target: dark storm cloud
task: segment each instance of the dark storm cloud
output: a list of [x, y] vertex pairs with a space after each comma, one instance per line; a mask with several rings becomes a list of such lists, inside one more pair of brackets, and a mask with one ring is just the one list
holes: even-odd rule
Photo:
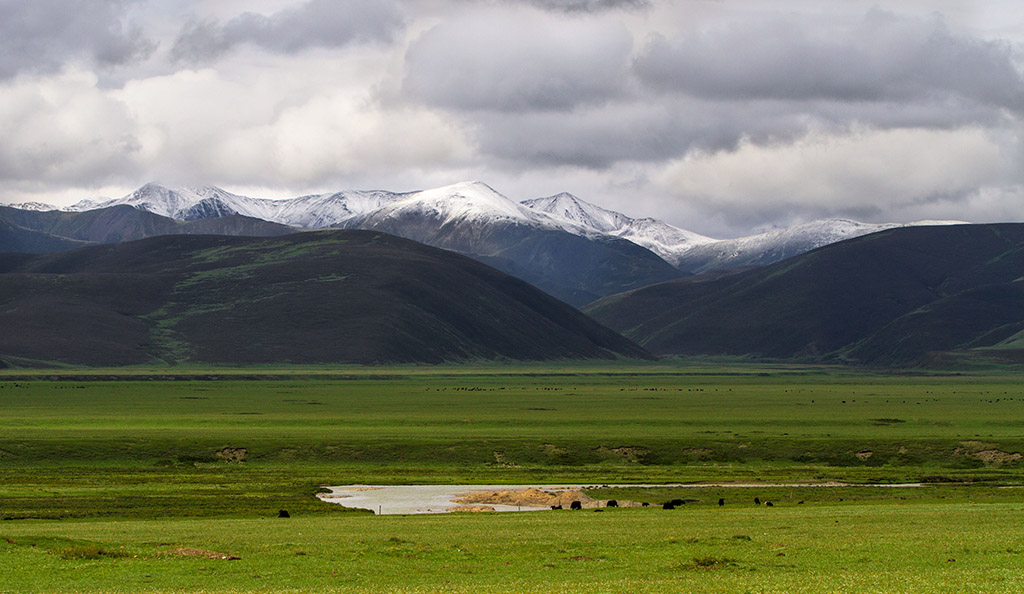
[[806, 118], [790, 113], [785, 105], [748, 105], [740, 109], [729, 108], [707, 101], [687, 99], [671, 99], [658, 102], [619, 102], [575, 110], [571, 113], [535, 112], [522, 114], [486, 113], [474, 118], [476, 138], [480, 151], [493, 157], [527, 166], [569, 165], [595, 170], [603, 169], [622, 161], [657, 162], [676, 157], [694, 149], [711, 151], [733, 149], [742, 138], [773, 142], [789, 141], [800, 135], [806, 126]]
[[772, 99], [776, 100], [893, 101], [929, 101], [952, 97], [1020, 111], [1024, 108], [1024, 80], [1013, 62], [1013, 48], [1007, 44], [974, 39], [952, 33], [940, 18], [918, 19], [901, 17], [874, 9], [860, 22], [848, 27], [824, 26], [811, 19], [794, 16], [766, 21], [750, 21], [702, 32], [695, 31], [672, 40], [657, 37], [640, 53], [635, 66], [639, 78], [652, 89], [680, 92], [699, 97], [727, 100]]
[[103, 66], [114, 66], [128, 63], [147, 57], [156, 46], [127, 21], [123, 13], [130, 1], [113, 0], [0, 0], [0, 77], [8, 78], [23, 72], [54, 72], [71, 62], [82, 61]]
[[428, 31], [411, 46], [406, 56], [407, 71], [402, 90], [410, 97], [432, 106], [456, 110], [489, 110], [511, 112], [566, 110], [581, 105], [600, 103], [623, 93], [627, 81], [633, 38], [621, 24], [588, 20], [557, 22], [504, 15], [488, 15], [447, 21]]
[[661, 97], [644, 100], [616, 101], [602, 105], [577, 108], [570, 112], [536, 111], [524, 113], [480, 112], [469, 115], [478, 149], [487, 155], [525, 166], [569, 165], [599, 170], [624, 161], [655, 163], [680, 157], [694, 150], [709, 152], [734, 150], [743, 141], [766, 146], [787, 144], [813, 131], [843, 134], [856, 127], [944, 129], [981, 125], [999, 125], [1002, 121], [998, 113], [977, 107], [887, 102], [845, 104], [827, 101], [769, 101], [725, 102], [685, 97]]
[[561, 37], [556, 29], [512, 19], [447, 22], [426, 33], [409, 49], [404, 87], [407, 96], [451, 114], [465, 122], [482, 154], [527, 167], [568, 165], [598, 170], [620, 162], [657, 162], [675, 159], [694, 151], [734, 151], [742, 140], [767, 147], [792, 142], [809, 133], [844, 134], [860, 128], [948, 130], [966, 126], [996, 127], [1015, 124], [1024, 108], [1024, 79], [1014, 63], [1013, 47], [952, 33], [939, 17], [901, 17], [875, 10], [860, 18], [823, 24], [812, 18], [793, 16], [770, 22], [753, 18], [671, 40], [658, 38], [641, 49], [624, 72], [619, 64], [630, 46], [627, 33], [622, 32], [623, 41], [596, 28], [601, 19], [562, 19], [559, 25], [591, 30]]
[[388, 0], [311, 0], [299, 6], [281, 11], [268, 16], [249, 12], [240, 15], [224, 23], [213, 21], [193, 21], [183, 28], [172, 50], [172, 57], [177, 60], [199, 62], [216, 58], [237, 45], [252, 44], [272, 51], [294, 53], [313, 47], [341, 47], [352, 43], [389, 41], [404, 24], [404, 16], [395, 3]]

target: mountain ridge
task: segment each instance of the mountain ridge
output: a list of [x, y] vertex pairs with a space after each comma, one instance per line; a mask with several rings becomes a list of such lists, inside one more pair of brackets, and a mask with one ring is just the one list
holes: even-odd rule
[[842, 362], [869, 365], [916, 365], [933, 352], [1006, 346], [1024, 327], [1024, 282], [1019, 271], [1024, 268], [1024, 224], [1000, 224], [894, 228], [832, 244], [765, 267], [714, 275], [697, 275], [604, 298], [584, 308], [585, 312], [657, 354], [750, 356], [777, 359]]
[[[440, 197], [480, 193], [466, 192], [470, 187], [484, 188], [504, 199], [499, 201], [483, 201], [475, 212], [464, 211], [461, 218], [502, 222], [513, 220], [551, 230], [558, 230], [588, 238], [607, 236], [624, 239], [651, 251], [685, 273], [698, 273], [717, 269], [767, 264], [835, 242], [895, 227], [963, 223], [959, 221], [917, 221], [909, 223], [864, 223], [847, 219], [819, 219], [734, 239], [715, 239], [651, 218], [635, 218], [589, 203], [568, 192], [518, 202], [540, 217], [524, 212], [513, 212], [515, 202], [506, 198], [483, 182], [463, 182], [428, 190], [405, 192], [351, 190], [276, 200], [246, 197], [212, 186], [189, 186], [173, 189], [152, 182], [121, 198], [101, 201], [86, 199], [61, 210], [80, 212], [124, 204], [180, 220], [192, 220], [236, 214], [305, 229], [336, 227], [359, 228], [358, 220], [380, 220], [399, 203], [406, 212], [413, 210], [417, 201], [422, 209]], [[42, 209], [42, 203], [31, 203], [31, 209]]]
[[10, 365], [46, 361], [52, 364], [115, 365], [189, 362], [219, 364], [444, 362], [474, 360], [541, 360], [601, 358], [651, 358], [644, 350], [576, 310], [520, 280], [458, 254], [374, 231], [327, 230], [266, 238], [189, 235], [164, 236], [43, 255], [0, 254], [0, 327], [0, 359]]

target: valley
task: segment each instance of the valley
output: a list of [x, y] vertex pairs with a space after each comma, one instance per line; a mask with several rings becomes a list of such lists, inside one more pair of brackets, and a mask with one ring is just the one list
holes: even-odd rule
[[[2, 584], [17, 591], [108, 592], [114, 582], [134, 591], [163, 592], [187, 589], [284, 591], [534, 591], [559, 585], [568, 593], [620, 588], [650, 593], [673, 587], [722, 592], [757, 586], [768, 591], [820, 591], [821, 584], [879, 585], [888, 591], [940, 591], [934, 572], [952, 571], [975, 592], [1003, 592], [1016, 587], [1019, 537], [1011, 528], [1022, 507], [1020, 416], [1024, 392], [1014, 370], [969, 374], [881, 373], [837, 367], [690, 360], [682, 363], [603, 363], [356, 367], [311, 366], [8, 370], [0, 378], [0, 553], [7, 568]], [[652, 507], [530, 513], [380, 517], [316, 499], [324, 485], [359, 484], [583, 484], [592, 498], [647, 501]], [[661, 510], [662, 501], [685, 500], [676, 510]], [[922, 483], [880, 489], [874, 483]]]

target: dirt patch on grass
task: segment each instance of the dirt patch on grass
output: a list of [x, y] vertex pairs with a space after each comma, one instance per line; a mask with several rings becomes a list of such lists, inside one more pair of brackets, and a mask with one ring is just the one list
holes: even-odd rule
[[247, 454], [247, 448], [240, 448], [226, 447], [216, 452], [217, 458], [224, 461], [235, 463], [239, 463], [244, 462]]
[[494, 462], [492, 465], [500, 467], [511, 467], [513, 468], [518, 466], [515, 462], [508, 460], [504, 453], [500, 451], [494, 450], [492, 454], [494, 458]]
[[493, 512], [495, 511], [494, 507], [486, 505], [465, 505], [461, 506], [452, 508], [452, 512], [476, 513], [477, 512]]
[[216, 560], [240, 560], [241, 557], [229, 554], [206, 549], [196, 548], [189, 548], [177, 548], [161, 552], [161, 555], [190, 558], [198, 558]]
[[1024, 458], [1024, 454], [1017, 452], [1008, 452], [996, 449], [984, 450], [973, 453], [973, 457], [981, 460], [985, 463], [991, 465], [1001, 465], [1007, 463], [1016, 461]]
[[616, 456], [626, 461], [636, 463], [641, 461], [649, 452], [647, 448], [636, 446], [624, 446], [612, 448], [602, 445], [596, 449], [599, 454], [609, 456]]
[[[545, 507], [560, 506], [564, 509], [569, 509], [573, 502], [579, 502], [582, 508], [589, 509], [607, 507], [609, 500], [600, 500], [592, 498], [578, 489], [547, 491], [536, 488], [470, 492], [457, 498], [453, 502], [464, 505], [498, 505], [532, 507]], [[617, 507], [639, 507], [643, 505], [639, 502], [620, 500], [616, 500]]]
[[543, 444], [544, 453], [549, 456], [559, 456], [564, 455], [568, 453], [568, 448], [558, 446], [548, 443]]
[[471, 492], [455, 500], [457, 504], [466, 504], [503, 505], [513, 506], [544, 507], [562, 505], [567, 508], [574, 501], [580, 501], [582, 505], [594, 504], [595, 500], [577, 490], [571, 490], [555, 492], [549, 492], [534, 488], [526, 489]]
[[990, 444], [978, 441], [967, 441], [961, 442], [964, 447], [954, 449], [954, 455], [977, 459], [990, 466], [1000, 466], [1009, 463], [1015, 462], [1024, 458], [1024, 454], [1017, 452], [1008, 452], [995, 448]]
[[711, 460], [715, 451], [707, 448], [688, 448], [683, 450], [683, 453], [690, 458], [703, 461]]

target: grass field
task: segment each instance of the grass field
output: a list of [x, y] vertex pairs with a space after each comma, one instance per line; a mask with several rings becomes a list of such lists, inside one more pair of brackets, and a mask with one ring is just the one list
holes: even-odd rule
[[[600, 592], [1021, 591], [1024, 539], [1016, 528], [1024, 508], [1024, 389], [1017, 374], [895, 376], [830, 368], [726, 366], [514, 366], [507, 367], [211, 369], [169, 370], [22, 372], [0, 374], [0, 592], [109, 591], [419, 591]], [[322, 483], [461, 483], [832, 482], [926, 482], [923, 488], [813, 487], [593, 489], [593, 496], [660, 502], [675, 497], [690, 500], [684, 508], [429, 517], [379, 517], [320, 502], [314, 496]], [[175, 549], [205, 549], [242, 557], [233, 561], [176, 554]], [[772, 508], [752, 505], [753, 496], [776, 503]], [[291, 519], [275, 518], [279, 509], [289, 509]]]

